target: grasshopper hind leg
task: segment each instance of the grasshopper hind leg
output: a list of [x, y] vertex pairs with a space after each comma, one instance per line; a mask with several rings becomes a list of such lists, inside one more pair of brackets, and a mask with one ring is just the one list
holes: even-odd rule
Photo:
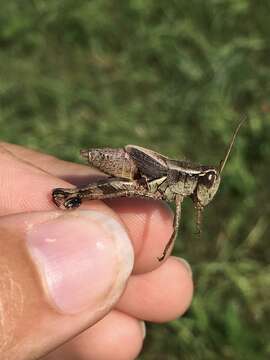
[[159, 193], [151, 193], [143, 184], [136, 180], [130, 181], [126, 181], [122, 179], [118, 178], [107, 178], [97, 182], [91, 183], [87, 186], [80, 188], [67, 189], [65, 188], [57, 188], [53, 190], [52, 195], [53, 200], [55, 204], [59, 207], [63, 209], [71, 209], [76, 208], [80, 206], [83, 199], [88, 200], [100, 200], [113, 198], [126, 197], [137, 197], [157, 199], [162, 199], [162, 195]]
[[[123, 181], [123, 179], [112, 178], [99, 181], [82, 188], [75, 188], [71, 189], [59, 188], [54, 189], [52, 193], [52, 197], [55, 204], [62, 209], [74, 209], [80, 206], [83, 199], [88, 200], [98, 200], [123, 197], [133, 197], [150, 198], [158, 200], [162, 200], [162, 194], [157, 191], [153, 192], [149, 191], [144, 185], [137, 181]], [[176, 209], [173, 226], [174, 230], [172, 235], [165, 247], [162, 254], [158, 259], [159, 261], [163, 261], [176, 238], [181, 215], [181, 204], [183, 200], [183, 195], [176, 195], [175, 201]]]

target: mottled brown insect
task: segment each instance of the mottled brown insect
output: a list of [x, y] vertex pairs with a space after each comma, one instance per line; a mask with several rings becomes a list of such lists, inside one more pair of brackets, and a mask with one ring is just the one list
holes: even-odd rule
[[55, 204], [59, 207], [65, 209], [73, 209], [79, 207], [83, 199], [93, 200], [94, 199], [103, 199], [123, 197], [139, 197], [163, 200], [170, 202], [175, 202], [176, 208], [174, 220], [174, 230], [172, 235], [165, 247], [162, 254], [157, 260], [161, 261], [164, 259], [168, 250], [174, 241], [176, 237], [181, 215], [181, 205], [184, 198], [189, 197], [192, 199], [197, 210], [197, 224], [199, 228], [201, 213], [204, 207], [211, 201], [218, 190], [221, 178], [221, 174], [227, 161], [237, 134], [244, 120], [242, 120], [239, 124], [234, 133], [224, 159], [219, 166], [213, 166], [195, 165], [185, 161], [173, 160], [154, 151], [133, 145], [128, 145], [123, 148], [114, 149], [110, 148], [106, 148], [82, 150], [81, 154], [88, 162], [92, 166], [111, 176], [97, 181], [96, 181], [84, 187], [68, 189], [62, 188], [57, 188], [53, 190], [52, 197]]

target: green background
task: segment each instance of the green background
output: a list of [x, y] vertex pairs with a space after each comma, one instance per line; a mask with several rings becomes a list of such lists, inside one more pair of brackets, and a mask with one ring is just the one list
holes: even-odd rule
[[204, 164], [219, 164], [234, 128], [243, 114], [249, 114], [249, 121], [242, 129], [225, 172], [219, 193], [205, 211], [201, 240], [195, 236], [194, 210], [190, 201], [185, 201], [181, 222], [182, 226], [175, 251], [190, 262], [194, 271], [195, 293], [192, 307], [182, 318], [167, 324], [149, 324], [147, 340], [140, 359], [270, 359], [270, 312], [269, 299], [270, 277], [269, 273], [270, 153], [270, 3], [266, 0], [185, 0], [126, 0], [110, 1], [60, 0], [0, 1], [0, 139], [28, 146], [74, 161], [79, 161], [79, 149], [84, 147], [119, 146], [131, 143], [154, 149], [172, 157]]

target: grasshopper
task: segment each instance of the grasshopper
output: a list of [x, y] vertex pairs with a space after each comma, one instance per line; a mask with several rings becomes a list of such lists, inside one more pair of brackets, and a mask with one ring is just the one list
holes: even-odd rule
[[238, 125], [233, 134], [224, 158], [218, 166], [199, 165], [195, 165], [186, 161], [174, 160], [148, 149], [134, 145], [128, 145], [123, 148], [111, 149], [113, 148], [97, 148], [81, 150], [81, 156], [87, 160], [90, 165], [109, 175], [109, 177], [95, 181], [84, 187], [67, 189], [65, 188], [57, 188], [53, 190], [52, 197], [55, 204], [62, 209], [73, 209], [79, 207], [83, 199], [92, 200], [125, 197], [138, 197], [162, 200], [175, 203], [175, 212], [173, 224], [173, 232], [163, 251], [162, 255], [158, 258], [159, 262], [163, 260], [176, 237], [181, 216], [181, 205], [185, 197], [191, 198], [197, 211], [197, 227], [200, 228], [201, 214], [204, 208], [214, 197], [219, 187], [221, 179], [221, 174], [228, 159], [236, 137], [239, 130], [244, 120], [244, 118]]

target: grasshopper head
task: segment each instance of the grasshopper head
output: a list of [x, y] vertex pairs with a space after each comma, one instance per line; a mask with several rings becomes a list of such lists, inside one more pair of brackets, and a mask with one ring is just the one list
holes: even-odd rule
[[192, 199], [195, 205], [197, 211], [196, 222], [198, 233], [199, 235], [201, 231], [201, 222], [202, 212], [205, 206], [209, 204], [213, 198], [217, 191], [219, 187], [221, 178], [220, 173], [216, 168], [210, 168], [203, 170], [199, 176], [196, 188], [192, 195]]
[[195, 191], [193, 195], [195, 203], [196, 203], [198, 207], [202, 208], [206, 206], [213, 198], [217, 191], [219, 187], [221, 178], [219, 172], [214, 168], [209, 168], [201, 173], [199, 176], [197, 186]]
[[238, 125], [234, 132], [225, 155], [225, 157], [221, 162], [218, 168], [212, 167], [202, 167], [202, 170], [199, 176], [196, 188], [193, 194], [192, 193], [192, 198], [194, 202], [197, 209], [197, 227], [200, 231], [201, 215], [203, 208], [211, 202], [219, 187], [221, 178], [221, 174], [226, 164], [230, 154], [237, 135], [240, 128], [246, 119], [247, 118], [243, 118]]
[[224, 158], [221, 162], [218, 168], [212, 167], [213, 168], [208, 167], [204, 168], [199, 176], [197, 186], [194, 194], [193, 199], [198, 208], [201, 209], [205, 206], [211, 201], [218, 190], [221, 178], [221, 174], [226, 164], [230, 154], [237, 135], [239, 130], [244, 122], [247, 120], [245, 116], [240, 122], [234, 132], [230, 142]]

